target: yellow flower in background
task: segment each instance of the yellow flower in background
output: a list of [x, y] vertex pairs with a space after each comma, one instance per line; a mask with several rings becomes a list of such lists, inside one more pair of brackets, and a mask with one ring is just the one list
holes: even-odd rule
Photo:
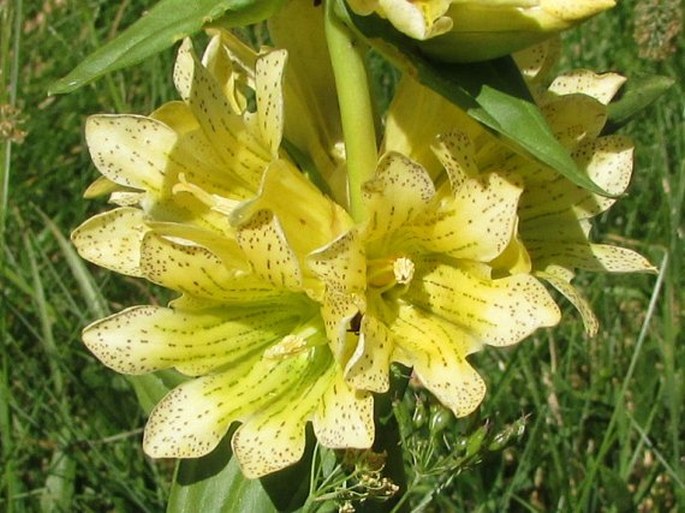
[[[455, 121], [464, 128], [464, 151], [472, 165], [464, 166], [470, 176], [477, 177], [493, 173], [521, 186], [522, 190], [517, 208], [518, 224], [516, 233], [506, 250], [492, 262], [495, 272], [531, 272], [553, 285], [581, 312], [588, 334], [595, 334], [599, 326], [591, 308], [579, 290], [570, 283], [577, 269], [599, 272], [651, 272], [655, 269], [646, 259], [630, 249], [590, 242], [591, 218], [607, 210], [617, 200], [594, 194], [577, 186], [554, 170], [514, 152], [473, 121], [469, 121], [465, 113], [425, 87], [407, 78], [400, 87], [387, 125], [386, 149], [397, 149], [404, 144], [409, 155], [423, 164], [435, 180], [440, 180], [441, 168], [427, 150], [432, 133], [442, 133]], [[545, 79], [557, 54], [557, 42], [553, 40], [515, 55], [532, 93], [556, 136], [570, 152], [580, 169], [585, 170], [593, 181], [612, 195], [621, 195], [629, 184], [633, 161], [633, 144], [625, 135], [600, 135], [607, 119], [607, 105], [626, 79], [614, 73], [597, 74], [584, 69], [562, 74], [549, 84]], [[416, 105], [423, 106], [411, 117]]]
[[[241, 422], [232, 439], [233, 450], [246, 477], [259, 477], [297, 462], [305, 451], [305, 424], [311, 421], [320, 444], [334, 448], [369, 448], [374, 439], [372, 395], [349, 387], [329, 343], [325, 325], [339, 323], [317, 301], [322, 289], [303, 264], [308, 250], [323, 250], [352, 224], [345, 212], [325, 198], [297, 171], [283, 161], [275, 161], [266, 172], [261, 194], [293, 193], [282, 198], [302, 206], [286, 210], [260, 208], [258, 201], [242, 205], [234, 239], [221, 240], [205, 229], [179, 223], [145, 222], [142, 211], [127, 206], [130, 222], [113, 236], [108, 229], [104, 246], [127, 246], [126, 252], [104, 251], [98, 260], [112, 269], [137, 267], [139, 276], [182, 294], [168, 306], [136, 306], [89, 325], [83, 332], [84, 342], [101, 361], [118, 372], [138, 375], [172, 367], [191, 378], [170, 392], [154, 409], [145, 428], [144, 449], [152, 457], [199, 457], [214, 449], [234, 422]], [[83, 239], [96, 246], [100, 234], [88, 229], [88, 236], [82, 233], [74, 242], [80, 250]], [[140, 238], [137, 248], [130, 242]]]
[[596, 14], [615, 6], [615, 0], [586, 0], [578, 1], [556, 0], [347, 0], [352, 9], [359, 14], [365, 15], [374, 12], [389, 20], [396, 29], [414, 39], [422, 41], [421, 49], [431, 56], [447, 62], [471, 62], [496, 58], [535, 44], [559, 32], [570, 28]]

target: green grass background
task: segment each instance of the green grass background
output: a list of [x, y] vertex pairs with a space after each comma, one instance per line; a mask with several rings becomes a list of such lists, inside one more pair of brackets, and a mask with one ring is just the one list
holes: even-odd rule
[[[0, 1], [0, 104], [17, 108], [0, 119], [4, 133], [14, 131], [14, 141], [0, 135], [0, 275], [2, 294], [0, 301], [0, 511], [155, 512], [164, 510], [173, 464], [146, 459], [139, 446], [145, 418], [127, 381], [99, 364], [80, 344], [80, 329], [90, 321], [129, 305], [159, 301], [159, 295], [146, 285], [81, 263], [67, 241], [69, 232], [90, 215], [105, 208], [102, 202], [82, 200], [81, 193], [97, 174], [88, 157], [81, 130], [87, 114], [102, 112], [147, 113], [174, 95], [171, 85], [172, 50], [67, 96], [46, 97], [48, 85], [74, 67], [84, 56], [135, 20], [151, 1], [58, 0]], [[677, 51], [661, 62], [641, 58], [633, 27], [653, 22], [635, 15], [636, 0], [623, 0], [616, 9], [566, 35], [562, 69], [582, 66], [634, 75], [657, 73], [677, 79], [671, 90], [623, 130], [636, 140], [636, 169], [628, 195], [595, 222], [594, 239], [619, 243], [647, 255], [660, 269], [659, 275], [583, 275], [579, 278], [601, 321], [601, 331], [593, 340], [585, 337], [579, 317], [566, 306], [563, 325], [540, 334], [509, 350], [490, 350], [478, 355], [475, 363], [489, 383], [489, 394], [478, 416], [448, 424], [447, 429], [467, 433], [485, 424], [493, 431], [525, 418], [526, 434], [503, 450], [482, 453], [476, 462], [445, 473], [434, 472], [442, 441], [432, 455], [421, 449], [421, 435], [407, 441], [416, 459], [410, 473], [413, 506], [422, 511], [685, 512], [685, 341], [682, 333], [685, 175], [684, 91], [681, 80], [685, 73], [681, 34]], [[26, 131], [22, 143], [16, 131]]]

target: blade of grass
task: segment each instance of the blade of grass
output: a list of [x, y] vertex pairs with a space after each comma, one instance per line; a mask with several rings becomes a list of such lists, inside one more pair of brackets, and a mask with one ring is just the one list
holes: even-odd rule
[[579, 498], [575, 505], [574, 512], [579, 513], [586, 511], [590, 494], [597, 484], [596, 479], [604, 458], [615, 440], [615, 430], [619, 415], [625, 412], [624, 401], [644, 343], [647, 336], [647, 331], [651, 321], [655, 314], [656, 306], [668, 270], [669, 256], [667, 252], [660, 263], [660, 271], [651, 296], [646, 316], [637, 340], [629, 366], [616, 400], [616, 406], [613, 411], [610, 421], [605, 431], [605, 435], [596, 456], [589, 466], [588, 471], [582, 486]]

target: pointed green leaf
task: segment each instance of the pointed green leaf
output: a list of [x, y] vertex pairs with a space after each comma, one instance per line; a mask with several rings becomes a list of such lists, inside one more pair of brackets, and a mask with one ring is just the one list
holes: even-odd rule
[[279, 7], [282, 0], [192, 0], [161, 0], [141, 18], [123, 32], [90, 55], [66, 76], [52, 84], [49, 90], [49, 94], [67, 93], [73, 91], [108, 72], [124, 68], [134, 64], [169, 47], [176, 42], [199, 31], [207, 24], [217, 21], [224, 27], [240, 26], [259, 22], [266, 18]]
[[609, 119], [609, 123], [605, 131], [610, 133], [613, 132], [625, 124], [650, 105], [669, 89], [676, 81], [672, 78], [664, 76], [655, 75], [653, 76], [637, 77], [629, 80], [625, 87], [625, 92], [619, 100], [608, 105]]
[[539, 108], [535, 105], [515, 64], [509, 56], [490, 61], [465, 64], [439, 63], [431, 60], [421, 53], [415, 41], [398, 32], [386, 21], [376, 16], [359, 16], [347, 11], [339, 0], [337, 12], [361, 37], [396, 66], [459, 107], [496, 134], [502, 136], [502, 141], [518, 152], [526, 154], [555, 169], [574, 183], [597, 194], [610, 196], [583, 173], [578, 167], [566, 148], [556, 139]]

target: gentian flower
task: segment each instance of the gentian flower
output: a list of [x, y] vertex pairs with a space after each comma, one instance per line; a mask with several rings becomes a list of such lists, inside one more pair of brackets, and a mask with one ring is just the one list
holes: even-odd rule
[[[102, 362], [120, 373], [141, 374], [173, 367], [190, 379], [173, 390], [155, 407], [145, 428], [144, 449], [152, 457], [197, 457], [212, 451], [236, 421], [242, 423], [232, 437], [233, 450], [246, 477], [259, 477], [299, 461], [305, 447], [305, 424], [311, 421], [320, 444], [334, 448], [369, 448], [373, 441], [373, 401], [370, 393], [353, 389], [346, 381], [334, 347], [327, 337], [327, 327], [343, 323], [323, 300], [325, 285], [307, 267], [308, 254], [328, 250], [353, 226], [347, 212], [320, 193], [281, 153], [282, 107], [280, 91], [285, 52], [275, 51], [256, 56], [254, 69], [231, 70], [230, 51], [245, 52], [240, 46], [230, 48], [214, 37], [202, 64], [192, 55], [188, 42], [181, 46], [174, 79], [184, 101], [168, 103], [151, 116], [92, 117], [87, 128], [87, 141], [96, 166], [109, 181], [100, 181], [95, 188], [111, 192], [120, 207], [88, 220], [71, 236], [82, 257], [115, 271], [144, 278], [180, 294], [168, 307], [148, 305], [132, 307], [94, 323], [84, 329], [83, 341]], [[243, 71], [246, 82], [255, 86], [257, 109], [249, 113], [236, 83]], [[345, 311], [356, 308], [350, 301], [341, 304]]]

